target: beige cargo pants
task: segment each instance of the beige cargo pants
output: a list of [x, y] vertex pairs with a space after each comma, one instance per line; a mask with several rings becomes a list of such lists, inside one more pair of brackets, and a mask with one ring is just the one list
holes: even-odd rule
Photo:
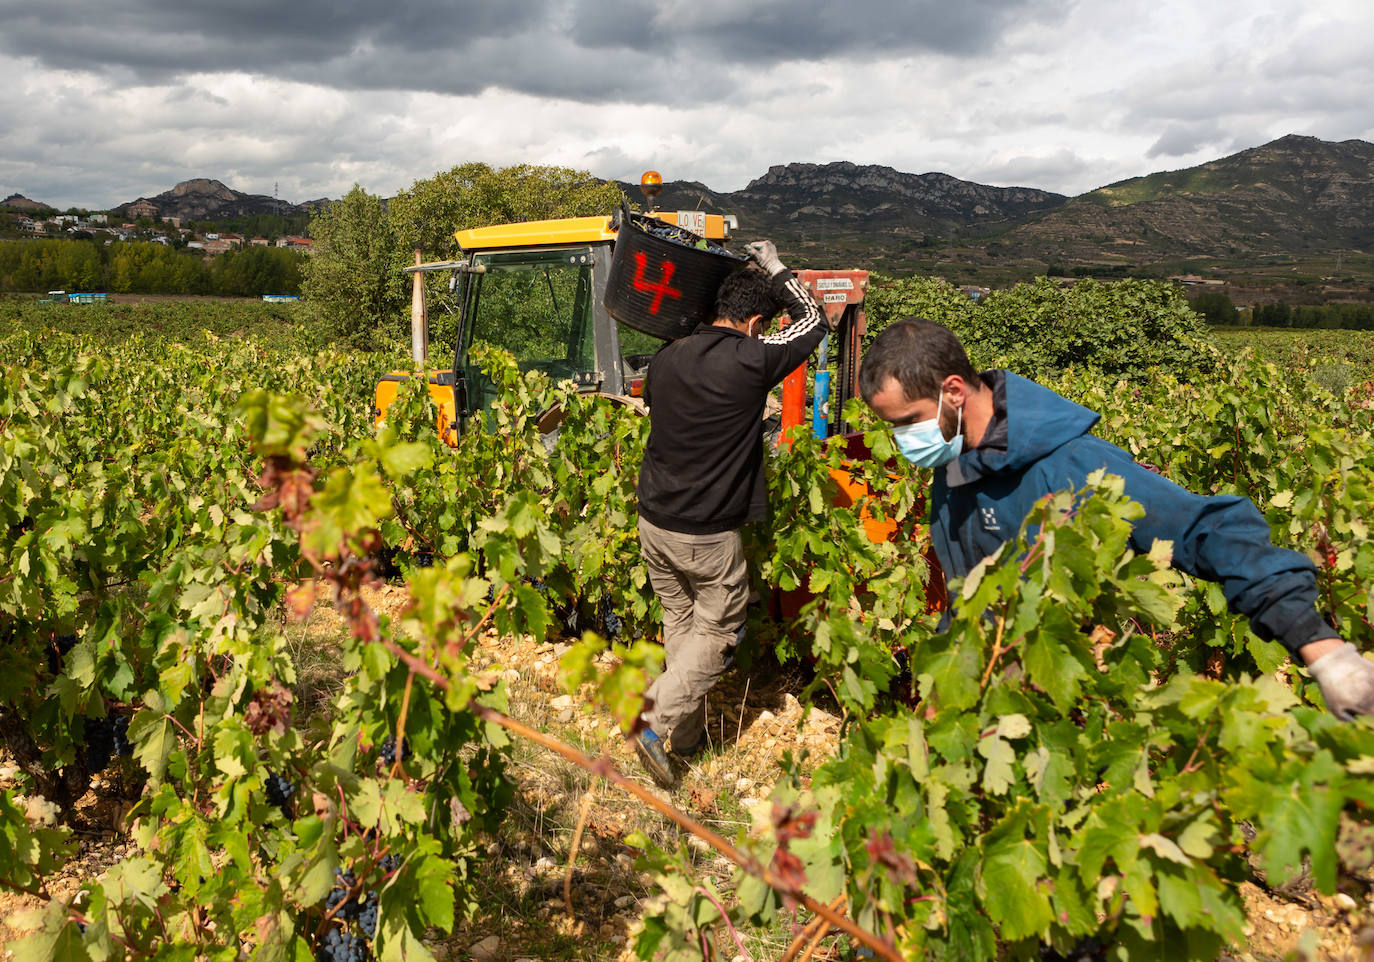
[[749, 594], [748, 576], [739, 530], [703, 535], [674, 532], [658, 527], [640, 516], [639, 529], [642, 554], [653, 587], [664, 610], [665, 669], [647, 691], [654, 704], [644, 715], [658, 736], [670, 739], [674, 749], [693, 748], [704, 734], [704, 698], [730, 664], [745, 621]]

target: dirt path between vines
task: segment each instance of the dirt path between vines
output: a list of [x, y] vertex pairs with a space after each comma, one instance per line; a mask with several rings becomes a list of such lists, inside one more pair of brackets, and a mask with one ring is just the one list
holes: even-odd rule
[[[727, 888], [733, 872], [729, 863], [658, 815], [613, 789], [597, 786], [588, 774], [535, 746], [517, 744], [511, 774], [520, 787], [500, 838], [489, 839], [474, 873], [478, 912], [448, 935], [435, 931], [426, 940], [440, 961], [513, 962], [554, 959], [629, 961], [641, 911], [658, 896], [649, 877], [636, 872], [626, 837], [637, 830], [668, 846], [683, 845], [699, 873]], [[797, 699], [802, 679], [774, 667], [747, 675], [732, 671], [708, 698], [711, 743], [684, 772], [673, 802], [731, 839], [764, 815], [783, 752], [806, 753], [808, 769], [836, 752], [842, 719], [814, 707], [806, 717]], [[500, 671], [509, 685], [512, 716], [593, 754], [607, 753], [622, 770], [653, 787], [606, 715], [563, 693], [557, 677], [559, 658], [568, 646], [487, 635], [481, 639], [478, 665]], [[1284, 898], [1248, 882], [1240, 888], [1248, 911], [1247, 942], [1225, 957], [1240, 962], [1280, 960], [1316, 940], [1313, 959], [1374, 962], [1374, 948], [1359, 945], [1358, 932], [1374, 915], [1374, 905], [1360, 905], [1346, 895]], [[48, 883], [55, 897], [70, 897], [82, 883], [134, 850], [122, 829], [123, 804], [117, 784], [101, 777], [80, 804], [79, 854]], [[335, 650], [344, 625], [332, 608], [318, 606], [306, 625], [285, 628], [297, 647], [305, 703], [325, 704], [337, 681]], [[23, 911], [39, 908], [38, 900], [0, 891], [0, 947], [24, 931]], [[793, 935], [786, 920], [772, 932], [747, 932], [746, 948], [754, 960], [778, 959]], [[394, 616], [407, 600], [404, 587], [390, 586], [367, 594], [373, 606]], [[571, 872], [571, 912], [563, 897], [572, 837], [583, 808], [587, 821]], [[14, 768], [0, 758], [0, 789], [14, 783]], [[840, 958], [833, 938], [815, 959]], [[0, 949], [0, 962], [13, 958], [11, 951]]]

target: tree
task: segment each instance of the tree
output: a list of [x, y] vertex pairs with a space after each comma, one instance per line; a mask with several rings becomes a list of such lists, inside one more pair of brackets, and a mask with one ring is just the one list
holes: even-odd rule
[[1292, 326], [1292, 309], [1286, 302], [1280, 301], [1276, 303], [1257, 305], [1253, 313], [1253, 322], [1254, 326], [1279, 327], [1287, 328]]
[[228, 251], [216, 258], [211, 268], [215, 293], [231, 295], [258, 295], [272, 293], [290, 294], [299, 292], [301, 272], [304, 259], [308, 256], [294, 250], [258, 246], [235, 251]]
[[69, 290], [94, 290], [100, 287], [102, 282], [102, 269], [100, 252], [93, 242], [86, 241], [57, 242], [51, 249], [53, 278], [57, 284]]
[[1239, 314], [1232, 301], [1224, 292], [1204, 291], [1197, 294], [1190, 299], [1192, 309], [1203, 316], [1207, 323], [1215, 325], [1236, 325], [1239, 321]]
[[402, 276], [394, 267], [400, 249], [381, 200], [356, 184], [339, 202], [312, 218], [311, 226], [316, 252], [305, 265], [301, 290], [336, 337], [362, 347], [377, 346], [377, 332], [400, 334], [401, 309], [404, 303]]
[[587, 172], [566, 168], [523, 164], [505, 168], [494, 168], [482, 163], [466, 163], [417, 182], [390, 201], [389, 214], [405, 253], [418, 247], [429, 257], [446, 260], [459, 254], [454, 234], [458, 230], [503, 223], [612, 213], [623, 197], [615, 183], [598, 181]]
[[[378, 347], [378, 335], [404, 337], [410, 289], [402, 270], [413, 262], [413, 250], [419, 248], [427, 259], [444, 260], [461, 256], [453, 233], [459, 230], [501, 223], [611, 213], [623, 197], [615, 183], [598, 181], [587, 172], [558, 167], [523, 165], [497, 169], [481, 163], [467, 163], [417, 182], [386, 204], [356, 186], [343, 200], [311, 218], [311, 231], [317, 251], [305, 266], [302, 292], [332, 325], [337, 335], [361, 347]], [[447, 278], [434, 278], [436, 293]]]

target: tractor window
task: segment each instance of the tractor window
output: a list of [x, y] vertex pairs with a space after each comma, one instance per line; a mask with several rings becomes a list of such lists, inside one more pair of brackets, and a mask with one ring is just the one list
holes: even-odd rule
[[467, 348], [479, 341], [511, 352], [522, 370], [539, 369], [557, 381], [569, 377], [582, 383], [596, 375], [593, 333], [592, 258], [590, 249], [565, 250], [476, 255], [474, 262], [487, 270], [474, 277], [464, 340], [462, 366], [467, 377], [469, 413], [483, 408], [493, 399], [494, 387], [467, 358]]

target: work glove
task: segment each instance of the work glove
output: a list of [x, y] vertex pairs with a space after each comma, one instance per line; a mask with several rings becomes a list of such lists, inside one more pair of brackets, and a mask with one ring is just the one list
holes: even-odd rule
[[1308, 666], [1309, 672], [1318, 683], [1328, 710], [1339, 719], [1350, 722], [1356, 714], [1374, 714], [1374, 664], [1363, 658], [1355, 646], [1347, 642], [1339, 648], [1322, 656]]
[[771, 277], [783, 272], [786, 268], [779, 259], [775, 245], [769, 240], [762, 240], [749, 243], [746, 247], [749, 257], [756, 263]]

